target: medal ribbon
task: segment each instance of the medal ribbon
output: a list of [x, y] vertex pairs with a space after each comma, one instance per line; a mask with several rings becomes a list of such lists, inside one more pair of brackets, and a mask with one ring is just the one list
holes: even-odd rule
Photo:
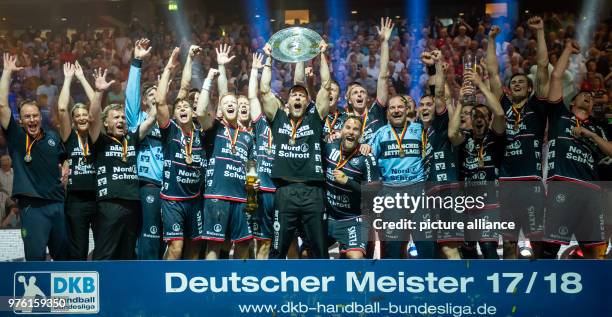
[[303, 116], [296, 122], [298, 123], [294, 123], [293, 119], [290, 119], [290, 123], [292, 127], [292, 129], [291, 140], [295, 141], [296, 134], [297, 130], [301, 124], [303, 120]]
[[[189, 134], [188, 137], [189, 137], [189, 141], [187, 142], [185, 142], [185, 152], [187, 157], [193, 156], [192, 155], [193, 138], [193, 134], [195, 130], [195, 126], [196, 125], [192, 124], [192, 129]], [[185, 133], [182, 134], [185, 135]]]
[[369, 112], [367, 108], [363, 116], [362, 115], [362, 120], [361, 135], [362, 140], [364, 136], [364, 133], [367, 123]]
[[83, 157], [86, 158], [89, 154], [89, 146], [87, 140], [87, 135], [85, 138], [85, 142], [83, 143], [80, 136], [77, 135], [78, 143], [79, 147], [81, 150], [83, 154]]
[[337, 110], [334, 114], [334, 118], [330, 125], [329, 118], [328, 116], [326, 119], [326, 123], [331, 134], [332, 131], [333, 133], [333, 127], [334, 127], [339, 115], [338, 111]]
[[227, 135], [230, 139], [230, 143], [231, 149], [235, 149], [237, 141], [239, 134], [239, 129], [237, 126], [235, 129], [234, 135], [232, 136], [228, 127], [228, 125], [226, 125], [225, 128]]
[[26, 133], [26, 157], [31, 157], [31, 151], [33, 146], [37, 141], [41, 139], [42, 135], [42, 132], [39, 132], [32, 142], [30, 144], [30, 139], [29, 134]]
[[428, 134], [425, 128], [422, 131], [421, 139], [422, 145], [422, 157], [425, 158], [426, 154], [426, 147], [428, 143]]
[[484, 167], [484, 137], [480, 144], [478, 155], [478, 159], [480, 163], [481, 161]]
[[128, 144], [127, 139], [125, 136], [122, 141], [120, 141], [114, 137], [110, 136], [110, 138], [120, 145], [122, 145], [122, 155], [124, 160], [128, 159], [127, 158]]
[[403, 148], [402, 141], [404, 137], [407, 130], [406, 127], [407, 129], [408, 120], [405, 121], [401, 134], [401, 138], [395, 131], [395, 127], [394, 129], [393, 126], [391, 130], [395, 138], [399, 148], [399, 153], [403, 153]]
[[515, 118], [514, 129], [516, 130], [518, 127], [522, 119], [522, 117], [521, 115], [523, 107], [527, 100], [528, 99], [526, 99], [521, 102], [517, 104], [513, 104], [511, 108], [514, 114], [515, 114]]
[[347, 164], [352, 157], [356, 154], [359, 149], [359, 146], [355, 147], [355, 148], [349, 155], [349, 156], [343, 159], [342, 143], [340, 146], [340, 153], [339, 160], [336, 166], [335, 170], [339, 170]]
[[267, 148], [270, 152], [272, 148], [272, 135], [271, 130], [268, 126], [267, 136], [268, 136], [267, 144]]

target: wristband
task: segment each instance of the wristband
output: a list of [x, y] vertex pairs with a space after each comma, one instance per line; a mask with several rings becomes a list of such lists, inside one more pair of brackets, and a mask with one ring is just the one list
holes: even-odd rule
[[202, 90], [204, 90], [209, 91], [209, 90], [212, 85], [212, 80], [207, 77], [204, 81], [203, 85], [202, 86]]
[[141, 68], [142, 66], [142, 60], [135, 58], [133, 58], [131, 64], [133, 66], [138, 67], [136, 68]]

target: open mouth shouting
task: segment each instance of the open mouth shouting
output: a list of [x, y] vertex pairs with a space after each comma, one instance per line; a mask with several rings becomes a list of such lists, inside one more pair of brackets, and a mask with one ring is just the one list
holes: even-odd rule
[[486, 121], [484, 119], [480, 118], [479, 118], [473, 121], [473, 127], [476, 134], [480, 135], [484, 134], [485, 131], [487, 127]]
[[39, 124], [35, 122], [31, 122], [26, 125], [26, 127], [28, 134], [32, 135], [36, 135], [39, 133], [40, 129], [40, 128]]
[[123, 122], [117, 122], [115, 126], [115, 130], [117, 135], [124, 135], [126, 134], [126, 130], [125, 123]]
[[87, 130], [88, 128], [88, 119], [80, 119], [75, 122], [76, 124], [77, 129], [82, 131], [83, 130]]

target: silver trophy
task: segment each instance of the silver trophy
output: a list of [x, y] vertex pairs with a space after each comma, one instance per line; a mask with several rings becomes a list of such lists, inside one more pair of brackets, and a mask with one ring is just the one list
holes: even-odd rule
[[272, 49], [271, 53], [273, 58], [282, 62], [295, 63], [309, 60], [317, 56], [320, 52], [319, 45], [323, 38], [316, 32], [310, 29], [299, 27], [291, 27], [279, 31], [270, 38], [269, 43]]
[[[469, 69], [473, 72], [477, 72], [477, 67], [478, 63], [477, 56], [473, 56], [468, 53], [463, 56], [463, 65], [464, 75]], [[474, 105], [477, 103], [476, 92], [475, 94], [476, 88], [475, 84], [471, 81], [464, 78], [464, 86], [473, 89], [474, 93], [468, 95], [464, 95], [463, 100], [464, 105]]]

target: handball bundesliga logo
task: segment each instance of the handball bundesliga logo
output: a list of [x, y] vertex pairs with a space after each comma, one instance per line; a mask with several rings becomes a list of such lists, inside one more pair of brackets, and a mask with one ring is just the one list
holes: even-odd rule
[[13, 300], [14, 299], [13, 311], [18, 314], [43, 313], [66, 313], [91, 314], [99, 312], [99, 281], [98, 272], [16, 272], [14, 276]]

